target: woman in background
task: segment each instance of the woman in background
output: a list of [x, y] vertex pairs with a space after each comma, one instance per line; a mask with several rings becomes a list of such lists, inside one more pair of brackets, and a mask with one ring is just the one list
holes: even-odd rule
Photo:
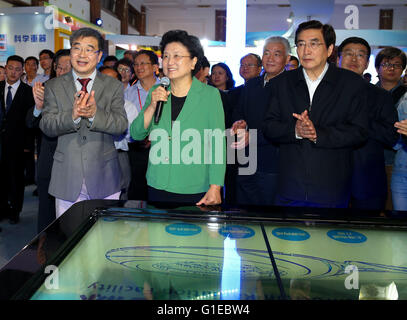
[[228, 66], [224, 63], [218, 63], [213, 66], [211, 70], [211, 74], [210, 78], [211, 80], [211, 84], [220, 90], [225, 91], [227, 91], [235, 87], [235, 82], [233, 78], [233, 76]]

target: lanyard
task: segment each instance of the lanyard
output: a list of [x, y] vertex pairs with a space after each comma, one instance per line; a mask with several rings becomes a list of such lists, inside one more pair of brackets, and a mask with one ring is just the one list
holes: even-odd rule
[[140, 94], [139, 89], [137, 86], [138, 96], [140, 106], [140, 110], [142, 110], [143, 106], [141, 102]]

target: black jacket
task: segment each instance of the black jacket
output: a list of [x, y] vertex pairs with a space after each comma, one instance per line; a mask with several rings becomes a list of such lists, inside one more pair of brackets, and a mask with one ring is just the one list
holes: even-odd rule
[[[271, 84], [272, 92], [270, 106], [267, 112], [263, 126], [264, 135], [280, 145], [280, 158], [279, 195], [292, 200], [316, 203], [329, 206], [345, 202], [349, 199], [350, 191], [352, 167], [352, 150], [366, 141], [368, 134], [368, 118], [366, 96], [366, 85], [363, 79], [354, 72], [338, 68], [331, 63], [326, 73], [315, 92], [311, 106], [308, 88], [303, 73], [303, 67], [282, 74], [274, 79]], [[296, 113], [300, 114], [308, 108], [310, 117], [317, 131], [317, 140], [315, 144], [308, 139], [295, 139], [295, 128], [296, 120], [292, 114]]]
[[399, 135], [394, 125], [398, 118], [397, 111], [394, 107], [391, 94], [385, 90], [367, 82], [369, 125], [369, 139], [353, 152], [352, 196], [358, 199], [364, 199], [380, 197], [385, 199], [387, 191], [387, 180], [385, 170], [384, 147], [392, 148], [398, 140]]
[[[240, 94], [237, 105], [234, 109], [233, 116], [233, 122], [240, 120], [245, 120], [249, 130], [253, 129], [257, 129], [257, 171], [278, 174], [278, 146], [274, 144], [269, 140], [264, 137], [262, 127], [265, 113], [270, 104], [271, 91], [270, 86], [271, 80], [264, 87], [264, 75], [257, 77], [249, 80], [244, 86]], [[246, 150], [246, 154], [248, 155], [248, 150]]]

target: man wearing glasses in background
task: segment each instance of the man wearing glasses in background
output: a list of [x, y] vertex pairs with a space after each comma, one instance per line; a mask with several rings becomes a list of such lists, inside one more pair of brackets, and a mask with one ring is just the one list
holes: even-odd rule
[[58, 144], [55, 152], [50, 184], [49, 193], [56, 198], [56, 213], [59, 218], [70, 206], [79, 201], [93, 199], [120, 199], [120, 170], [117, 151], [114, 144], [114, 137], [123, 133], [127, 128], [128, 123], [124, 107], [123, 85], [117, 80], [97, 72], [96, 67], [101, 60], [104, 41], [101, 35], [96, 31], [90, 28], [83, 28], [74, 32], [70, 37], [72, 71], [60, 77], [52, 79], [45, 84], [44, 105], [40, 127], [45, 134], [51, 137], [58, 137]]
[[[153, 85], [158, 84], [160, 80], [155, 76], [159, 68], [158, 56], [153, 51], [147, 50], [140, 50], [135, 55], [134, 63], [133, 65], [135, 74], [138, 81], [125, 92], [125, 99], [130, 101], [136, 106], [138, 114], [143, 109], [145, 101], [149, 91]], [[128, 194], [128, 199], [147, 200], [148, 190], [146, 176], [150, 146], [150, 142], [147, 138], [141, 141], [136, 141], [129, 143], [129, 157], [132, 174]]]
[[[393, 99], [394, 108], [398, 111], [399, 121], [395, 125], [396, 128], [401, 129], [403, 124], [405, 125], [407, 117], [407, 89], [403, 84], [400, 78], [406, 66], [406, 56], [404, 52], [397, 48], [393, 47], [388, 47], [381, 50], [377, 55], [375, 61], [375, 66], [379, 79], [378, 86], [390, 92]], [[396, 210], [407, 210], [407, 171], [406, 167], [407, 155], [407, 142], [404, 136], [404, 140], [400, 140], [394, 149], [385, 149], [386, 170], [388, 178], [391, 176], [392, 208]], [[392, 209], [390, 206], [388, 209]]]
[[336, 38], [335, 32], [332, 26], [312, 20], [300, 24], [296, 31], [295, 40], [301, 67], [284, 73], [272, 80], [270, 106], [266, 114], [263, 129], [264, 135], [280, 146], [279, 160], [280, 170], [278, 186], [277, 204], [285, 206], [329, 207], [348, 207], [350, 192], [352, 169], [352, 148], [365, 142], [368, 136], [368, 123], [366, 82], [354, 72], [338, 68], [333, 64], [328, 64], [327, 60], [333, 51]]
[[[394, 126], [397, 119], [397, 112], [393, 105], [392, 98], [388, 92], [366, 81], [368, 96], [369, 128], [369, 138], [364, 144], [356, 148], [353, 152], [353, 166], [351, 200], [351, 207], [358, 209], [383, 210], [385, 209], [387, 190], [387, 181], [385, 168], [384, 147], [391, 148], [397, 143], [398, 135]], [[339, 67], [352, 71], [362, 77], [369, 64], [369, 59], [371, 52], [370, 46], [365, 39], [357, 37], [351, 37], [344, 40], [338, 47], [338, 52], [337, 63]]]

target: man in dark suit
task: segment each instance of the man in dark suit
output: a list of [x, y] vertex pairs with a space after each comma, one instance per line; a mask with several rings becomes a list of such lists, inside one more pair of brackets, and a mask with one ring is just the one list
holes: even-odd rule
[[[394, 107], [391, 94], [385, 90], [370, 83], [366, 82], [368, 93], [369, 133], [369, 139], [353, 151], [353, 167], [351, 197], [351, 207], [361, 209], [384, 210], [386, 201], [387, 189], [387, 182], [385, 168], [384, 147], [392, 148], [396, 143], [398, 139], [398, 135], [394, 124], [398, 121], [397, 111]], [[344, 40], [338, 48], [338, 55], [337, 62], [339, 67], [352, 71], [362, 77], [364, 72], [368, 66], [371, 49], [366, 40], [358, 37], [351, 37]]]
[[70, 38], [71, 47], [70, 52], [72, 71], [46, 82], [44, 94], [44, 106], [40, 123], [40, 129], [50, 137], [58, 137], [57, 148], [55, 152], [49, 191], [56, 199], [56, 212], [58, 217], [64, 213], [70, 206], [79, 201], [93, 199], [119, 199], [121, 175], [117, 151], [114, 144], [114, 136], [120, 135], [129, 127], [124, 107], [123, 85], [117, 80], [97, 72], [96, 67], [101, 60], [104, 41], [103, 37], [96, 31], [90, 28], [83, 28], [75, 31]]
[[[242, 90], [237, 105], [234, 109], [233, 118], [232, 134], [237, 134], [239, 140], [231, 146], [237, 149], [246, 149], [245, 152], [248, 153], [249, 158], [247, 166], [240, 163], [240, 166], [236, 180], [236, 194], [238, 204], [263, 205], [273, 205], [275, 198], [277, 188], [278, 168], [278, 147], [268, 140], [264, 138], [262, 131], [262, 124], [264, 119], [264, 115], [269, 105], [270, 97], [270, 86], [271, 80], [282, 73], [290, 57], [289, 53], [290, 49], [289, 42], [284, 37], [271, 37], [266, 39], [263, 51], [262, 64], [265, 71], [262, 76], [256, 77], [247, 81]], [[256, 133], [257, 141], [250, 141], [249, 130]], [[257, 154], [252, 151], [257, 150]]]
[[334, 64], [326, 63], [333, 51], [336, 37], [332, 26], [313, 20], [300, 24], [296, 31], [295, 40], [298, 56], [301, 64], [300, 68], [284, 73], [271, 82], [272, 89], [270, 105], [263, 126], [264, 135], [280, 145], [280, 169], [277, 204], [291, 206], [330, 207], [348, 207], [350, 193], [352, 170], [352, 150], [365, 142], [368, 136], [368, 121], [366, 83], [360, 76], [351, 71], [337, 68]]
[[19, 222], [19, 215], [22, 209], [24, 197], [24, 149], [25, 139], [28, 131], [25, 122], [27, 111], [35, 104], [32, 92], [32, 88], [28, 85], [20, 81], [23, 71], [24, 59], [19, 56], [13, 55], [8, 58], [5, 69], [6, 71], [6, 80], [0, 83], [0, 102], [1, 106], [0, 110], [1, 150], [0, 156], [1, 160], [0, 167], [0, 218], [9, 218], [10, 223], [14, 224]]

